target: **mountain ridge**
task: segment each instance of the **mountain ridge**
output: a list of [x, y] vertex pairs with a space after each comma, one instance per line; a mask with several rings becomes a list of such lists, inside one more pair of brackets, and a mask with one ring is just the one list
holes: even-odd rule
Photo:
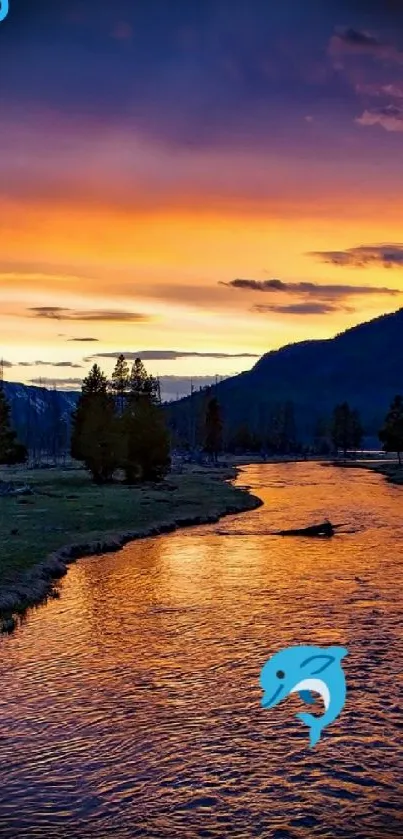
[[[304, 440], [312, 439], [317, 422], [328, 418], [337, 403], [345, 400], [360, 411], [367, 434], [376, 436], [394, 394], [403, 392], [403, 307], [393, 313], [380, 316], [338, 333], [332, 338], [310, 339], [281, 347], [263, 354], [251, 369], [223, 380], [213, 387], [165, 404], [170, 424], [180, 429], [185, 437], [189, 430], [189, 414], [201, 413], [207, 392], [215, 392], [220, 402], [227, 430], [232, 433], [243, 424], [259, 432], [279, 405], [289, 402], [294, 404], [297, 427], [300, 438]], [[69, 429], [70, 416], [79, 396], [79, 392], [58, 390], [12, 382], [4, 382], [5, 393], [10, 402], [13, 421], [22, 442], [28, 442], [29, 435], [39, 441], [54, 431], [55, 422], [61, 421]]]
[[[279, 405], [290, 401], [294, 404], [297, 427], [302, 440], [312, 439], [317, 422], [330, 417], [335, 404], [346, 401], [360, 411], [366, 432], [372, 436], [376, 435], [392, 399], [396, 393], [403, 392], [403, 307], [394, 313], [383, 315], [350, 328], [330, 338], [304, 341], [287, 345], [264, 354], [250, 370], [224, 380], [213, 389], [220, 403], [227, 428], [232, 432], [242, 424], [257, 432], [267, 423], [269, 414]], [[169, 414], [177, 428], [185, 428], [182, 414], [186, 412], [190, 397], [186, 397], [176, 403], [171, 403]], [[196, 413], [200, 395], [195, 393]]]

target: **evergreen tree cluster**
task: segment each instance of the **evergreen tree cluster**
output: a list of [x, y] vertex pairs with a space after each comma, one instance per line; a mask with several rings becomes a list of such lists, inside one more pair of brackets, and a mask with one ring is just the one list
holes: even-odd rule
[[0, 465], [11, 465], [20, 464], [26, 462], [28, 455], [26, 447], [22, 444], [18, 442], [16, 434], [11, 425], [10, 414], [10, 408], [5, 395], [2, 381], [0, 381]]
[[[348, 450], [356, 451], [361, 446], [364, 433], [359, 414], [356, 410], [352, 410], [346, 401], [335, 407], [331, 427], [331, 434], [334, 446], [337, 450], [341, 449], [346, 457]], [[388, 453], [396, 452], [400, 466], [402, 464], [403, 442], [403, 399], [402, 395], [396, 395], [391, 404], [382, 427], [379, 432], [379, 438], [383, 446], [383, 450]]]
[[336, 406], [333, 413], [333, 419], [331, 429], [332, 440], [336, 450], [342, 449], [345, 458], [349, 450], [357, 451], [361, 446], [364, 433], [359, 414], [357, 410], [350, 409], [349, 403], [345, 402]]
[[[211, 433], [219, 439], [219, 449], [234, 454], [250, 452], [263, 452], [277, 454], [297, 453], [303, 449], [298, 437], [293, 401], [289, 401], [271, 406], [263, 405], [256, 394], [256, 420], [253, 424], [245, 418], [238, 425], [233, 422], [227, 411], [222, 419], [223, 408], [212, 387], [205, 387], [198, 393], [192, 394], [198, 398], [184, 400], [182, 409], [179, 403], [164, 406], [175, 447], [186, 450], [202, 449], [207, 453], [212, 454], [212, 448], [215, 444], [211, 437]], [[216, 427], [212, 433], [212, 425]]]
[[71, 450], [72, 457], [84, 463], [96, 483], [110, 482], [116, 469], [123, 469], [128, 482], [151, 480], [160, 480], [168, 472], [170, 464], [170, 449], [169, 438], [162, 413], [158, 380], [148, 374], [140, 359], [136, 359], [131, 370], [122, 354], [118, 359], [110, 383], [95, 363], [83, 382], [82, 391], [73, 419]]
[[386, 416], [384, 425], [379, 433], [379, 437], [385, 452], [396, 452], [400, 466], [402, 463], [403, 441], [403, 396], [397, 395], [393, 401]]
[[[291, 401], [278, 405], [265, 424], [266, 431], [260, 432], [245, 422], [229, 433], [223, 422], [220, 403], [208, 387], [202, 411], [202, 421], [192, 418], [191, 426], [196, 428], [196, 434], [192, 434], [193, 444], [187, 434], [180, 435], [174, 418], [170, 417], [172, 433], [176, 444], [185, 448], [200, 447], [216, 461], [219, 451], [225, 451], [236, 454], [250, 452], [265, 454], [305, 454], [309, 452], [325, 456], [342, 450], [345, 458], [349, 452], [357, 452], [362, 446], [364, 431], [359, 412], [346, 402], [336, 405], [330, 418], [321, 417], [315, 424], [311, 445], [307, 448], [299, 442], [294, 413], [294, 406]], [[378, 432], [385, 452], [396, 452], [399, 462], [402, 463], [403, 446], [403, 396], [396, 396], [387, 414], [383, 428]]]

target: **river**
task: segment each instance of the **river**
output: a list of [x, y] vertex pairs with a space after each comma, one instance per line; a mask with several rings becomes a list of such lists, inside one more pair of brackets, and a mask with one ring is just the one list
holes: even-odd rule
[[[263, 837], [270, 839], [350, 839], [396, 839], [403, 834], [403, 716], [402, 712], [403, 614], [403, 489], [387, 484], [381, 476], [360, 470], [340, 470], [309, 464], [247, 466], [237, 478], [265, 501], [262, 508], [209, 525], [133, 543], [115, 555], [84, 559], [71, 567], [61, 586], [61, 598], [32, 611], [14, 635], [0, 639], [0, 839], [90, 839], [142, 837], [153, 839]], [[303, 704], [295, 694], [271, 710], [261, 709], [260, 669], [270, 655], [288, 644], [346, 645], [350, 653], [343, 661], [348, 686], [346, 708], [313, 749], [308, 748], [308, 729], [294, 717]], [[332, 541], [266, 536], [269, 530], [321, 521], [326, 516], [345, 527]]]

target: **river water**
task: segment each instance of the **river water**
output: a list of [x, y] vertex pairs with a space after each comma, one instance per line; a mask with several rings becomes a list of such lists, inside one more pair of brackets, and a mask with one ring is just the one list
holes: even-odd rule
[[[265, 502], [258, 510], [223, 519], [219, 524], [195, 528], [130, 544], [116, 555], [85, 559], [72, 566], [62, 583], [61, 598], [32, 612], [15, 634], [0, 640], [0, 839], [65, 839], [213, 837], [288, 839], [340, 837], [360, 839], [396, 839], [403, 834], [403, 623], [403, 489], [387, 484], [380, 476], [359, 470], [339, 470], [308, 464], [246, 466], [237, 483], [250, 485]], [[294, 717], [303, 704], [294, 694], [272, 710], [261, 709], [260, 669], [269, 656], [288, 644], [346, 645], [350, 653], [343, 663], [348, 687], [346, 707], [313, 750], [308, 748], [308, 729]], [[320, 521], [327, 516], [344, 531], [332, 540], [272, 537], [266, 531]]]

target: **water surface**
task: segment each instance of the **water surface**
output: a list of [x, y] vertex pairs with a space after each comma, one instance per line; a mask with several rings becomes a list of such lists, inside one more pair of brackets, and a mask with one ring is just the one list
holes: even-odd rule
[[[62, 582], [61, 599], [31, 612], [23, 628], [0, 642], [0, 835], [1, 839], [114, 837], [187, 837], [267, 837], [271, 839], [329, 838], [396, 839], [403, 834], [402, 596], [403, 530], [402, 489], [387, 484], [381, 476], [359, 470], [338, 470], [310, 464], [247, 466], [237, 482], [250, 485], [266, 504], [256, 511], [223, 519], [220, 523], [134, 543], [115, 555], [80, 560]], [[347, 703], [341, 717], [325, 731], [316, 749], [308, 749], [308, 729], [293, 716], [303, 705], [294, 695], [269, 712], [260, 707], [259, 671], [267, 658], [281, 647], [294, 643], [347, 645], [350, 655], [343, 663], [348, 683]], [[343, 534], [331, 540], [286, 539], [263, 534], [277, 528], [310, 524], [326, 516], [345, 525]]]

